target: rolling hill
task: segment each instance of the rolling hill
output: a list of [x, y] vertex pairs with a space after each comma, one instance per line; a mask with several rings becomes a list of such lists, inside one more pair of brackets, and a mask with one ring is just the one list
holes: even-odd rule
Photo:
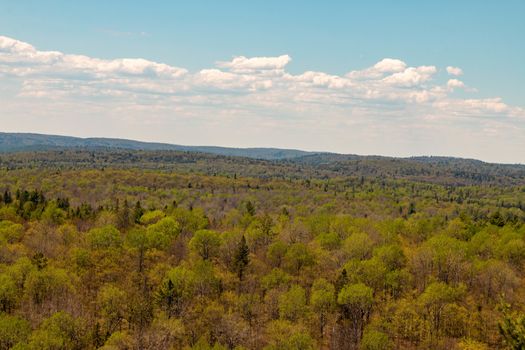
[[153, 151], [182, 151], [207, 153], [220, 155], [272, 160], [279, 159], [288, 159], [317, 153], [291, 149], [265, 148], [234, 148], [211, 146], [188, 146], [162, 143], [144, 142], [126, 139], [106, 138], [82, 138], [67, 136], [50, 135], [30, 133], [4, 133], [0, 132], [0, 152], [40, 151], [57, 149], [72, 148], [102, 148]]

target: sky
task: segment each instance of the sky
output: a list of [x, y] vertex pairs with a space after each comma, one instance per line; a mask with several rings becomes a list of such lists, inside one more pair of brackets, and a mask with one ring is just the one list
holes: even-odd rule
[[54, 1], [0, 0], [0, 132], [32, 132], [87, 137], [113, 137], [191, 145], [211, 145], [241, 147], [279, 147], [366, 155], [407, 156], [426, 155], [466, 157], [501, 163], [525, 163], [525, 5], [525, 1], [293, 1], [107, 1]]

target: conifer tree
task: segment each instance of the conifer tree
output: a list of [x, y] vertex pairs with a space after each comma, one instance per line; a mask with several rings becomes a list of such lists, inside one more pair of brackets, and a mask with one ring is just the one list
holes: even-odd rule
[[139, 223], [141, 218], [144, 213], [144, 210], [141, 205], [140, 201], [137, 201], [135, 205], [134, 211], [133, 214], [133, 219], [135, 223]]
[[243, 235], [240, 241], [236, 252], [234, 256], [234, 267], [241, 282], [243, 280], [244, 274], [246, 268], [249, 263], [249, 249], [246, 242], [245, 236]]

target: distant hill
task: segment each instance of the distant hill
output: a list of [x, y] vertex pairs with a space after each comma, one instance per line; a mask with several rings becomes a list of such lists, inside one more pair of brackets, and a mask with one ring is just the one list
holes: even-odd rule
[[339, 177], [357, 177], [381, 179], [402, 179], [450, 185], [495, 184], [504, 185], [525, 185], [525, 165], [515, 164], [494, 164], [477, 160], [448, 157], [419, 157], [401, 158], [328, 153], [272, 148], [234, 148], [207, 146], [187, 146], [159, 143], [142, 142], [123, 139], [97, 138], [81, 138], [50, 135], [19, 133], [0, 133], [0, 167], [15, 168], [30, 166], [45, 167], [53, 166], [64, 167], [129, 167], [172, 170], [177, 171], [194, 171], [207, 174], [217, 173], [268, 178], [277, 177], [281, 178], [324, 179]]
[[289, 159], [307, 155], [316, 154], [316, 152], [309, 152], [291, 149], [265, 148], [234, 148], [210, 146], [187, 146], [163, 143], [144, 142], [125, 139], [105, 138], [82, 138], [66, 136], [50, 135], [30, 133], [0, 133], [0, 152], [41, 151], [69, 148], [101, 148], [154, 151], [179, 151], [198, 152], [229, 156], [246, 157], [250, 158], [270, 160]]
[[366, 156], [335, 154], [313, 154], [281, 161], [291, 164], [297, 164], [315, 169], [319, 172], [327, 172], [341, 174], [342, 176], [349, 175], [382, 178], [397, 178], [446, 184], [462, 184], [460, 185], [487, 183], [497, 184], [516, 184], [525, 185], [525, 164], [508, 164], [488, 163], [479, 160], [449, 157], [434, 157], [424, 156], [405, 158], [399, 158], [379, 156]]
[[197, 152], [166, 150], [137, 150], [117, 148], [90, 148], [72, 147], [35, 151], [0, 153], [0, 172], [4, 170], [24, 168], [51, 168], [58, 169], [87, 168], [98, 169], [113, 168], [162, 170], [172, 172], [197, 173], [201, 174], [252, 177], [268, 179], [287, 179], [320, 180], [344, 178], [360, 181], [367, 179], [383, 182], [405, 180], [454, 186], [477, 185], [481, 184], [511, 186], [525, 186], [525, 165], [490, 164], [474, 160], [452, 158], [437, 162], [426, 157], [421, 159], [391, 158], [387, 157], [322, 154], [283, 159], [259, 159]]

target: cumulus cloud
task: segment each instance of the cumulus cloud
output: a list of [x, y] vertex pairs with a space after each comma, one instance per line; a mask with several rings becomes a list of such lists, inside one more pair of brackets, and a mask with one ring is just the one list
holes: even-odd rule
[[358, 70], [352, 71], [346, 74], [346, 77], [351, 79], [360, 80], [379, 79], [384, 77], [388, 74], [396, 73], [404, 71], [408, 65], [406, 63], [398, 59], [386, 58], [381, 60], [372, 66], [368, 68], [362, 70]]
[[[314, 136], [326, 132], [325, 145], [335, 142], [334, 135], [342, 133], [340, 139], [350, 142], [343, 132], [359, 140], [352, 144], [358, 148], [345, 150], [357, 153], [372, 130], [397, 133], [400, 141], [407, 136], [403, 133], [407, 125], [423, 130], [431, 130], [435, 127], [448, 125], [449, 129], [442, 134], [451, 135], [450, 125], [465, 125], [466, 120], [478, 120], [470, 124], [468, 129], [505, 130], [501, 125], [524, 131], [525, 113], [523, 108], [506, 104], [500, 97], [480, 99], [470, 95], [476, 91], [455, 78], [440, 82], [435, 65], [410, 66], [407, 62], [393, 58], [385, 58], [367, 67], [340, 75], [317, 71], [308, 71], [297, 74], [288, 73], [286, 69], [292, 58], [285, 54], [274, 57], [252, 57], [238, 56], [229, 61], [220, 61], [214, 66], [192, 72], [180, 67], [139, 58], [127, 58], [108, 60], [82, 55], [73, 55], [56, 51], [42, 51], [27, 43], [0, 35], [0, 120], [3, 125], [19, 125], [21, 119], [32, 125], [48, 125], [50, 120], [59, 120], [61, 125], [70, 125], [71, 130], [90, 130], [87, 120], [106, 118], [107, 122], [99, 121], [100, 128], [125, 118], [125, 125], [137, 124], [136, 133], [140, 136], [146, 126], [159, 125], [158, 133], [173, 131], [182, 139], [164, 140], [182, 143], [191, 132], [182, 132], [188, 124], [194, 125], [195, 134], [208, 127], [214, 137], [224, 132], [224, 140], [240, 139], [246, 134], [245, 145], [253, 145], [265, 131], [274, 134], [284, 129], [298, 144], [272, 144], [276, 146], [301, 147], [345, 151], [343, 140], [338, 149], [322, 145], [303, 146], [309, 142], [321, 142], [323, 138]], [[191, 137], [186, 143], [229, 143], [203, 139], [193, 141]], [[462, 74], [461, 69], [449, 66], [446, 72], [455, 76]], [[452, 93], [457, 89], [463, 89], [468, 98], [459, 98]], [[499, 121], [498, 128], [485, 126], [489, 122], [494, 123], [495, 118]], [[80, 122], [81, 117], [86, 119], [85, 125]], [[134, 134], [116, 136], [136, 137]]]
[[419, 67], [410, 67], [401, 72], [395, 73], [383, 79], [386, 83], [390, 84], [407, 87], [412, 87], [426, 82], [431, 79], [433, 75], [437, 72], [437, 68], [434, 66], [421, 66]]
[[385, 58], [380, 61], [373, 66], [375, 70], [376, 70], [383, 73], [395, 73], [399, 72], [404, 71], [406, 67], [406, 63], [402, 61], [397, 59]]
[[284, 69], [287, 64], [291, 61], [291, 57], [288, 55], [283, 55], [276, 57], [258, 57], [248, 58], [244, 56], [240, 56], [234, 57], [232, 61], [226, 62], [218, 62], [218, 67], [228, 68], [233, 71], [237, 71], [242, 72], [242, 71], [265, 70], [280, 70]]
[[461, 81], [457, 79], [449, 79], [447, 83], [447, 87], [451, 90], [453, 90], [459, 88], [465, 88], [465, 84]]
[[286, 77], [289, 81], [301, 84], [301, 86], [324, 87], [334, 89], [339, 89], [352, 86], [352, 84], [350, 80], [334, 75], [327, 74], [322, 72], [308, 71], [304, 73], [296, 76], [288, 75]]
[[66, 54], [56, 51], [40, 51], [31, 45], [8, 37], [0, 36], [0, 69], [5, 73], [23, 76], [49, 73], [58, 75], [63, 72], [67, 72], [75, 74], [90, 74], [94, 77], [104, 77], [133, 75], [138, 76], [150, 76], [164, 78], [180, 78], [188, 72], [184, 69], [161, 63], [154, 62], [138, 58], [129, 58], [109, 60], [98, 59], [82, 55], [72, 55]]
[[447, 66], [446, 69], [448, 74], [455, 76], [459, 76], [463, 74], [463, 72], [461, 68], [451, 66]]

